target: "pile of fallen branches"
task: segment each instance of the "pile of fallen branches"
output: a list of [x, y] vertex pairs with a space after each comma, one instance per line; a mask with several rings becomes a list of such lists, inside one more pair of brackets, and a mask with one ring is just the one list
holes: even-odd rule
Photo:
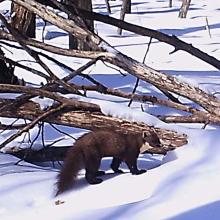
[[[159, 153], [164, 154], [168, 151], [187, 143], [187, 139], [186, 135], [177, 133], [173, 131], [164, 129], [156, 128], [143, 123], [136, 123], [126, 120], [104, 115], [98, 105], [89, 102], [66, 98], [64, 94], [74, 94], [76, 97], [81, 96], [86, 97], [87, 91], [94, 91], [98, 93], [111, 95], [125, 98], [131, 101], [146, 102], [177, 109], [188, 113], [188, 116], [160, 116], [159, 118], [166, 122], [173, 122], [202, 123], [214, 123], [218, 124], [220, 121], [220, 101], [214, 96], [205, 92], [198, 88], [181, 81], [174, 77], [153, 69], [148, 66], [129, 57], [118, 51], [99, 36], [88, 29], [83, 18], [101, 21], [128, 30], [132, 32], [150, 37], [174, 46], [174, 53], [178, 50], [182, 50], [186, 51], [219, 69], [220, 69], [220, 61], [196, 48], [191, 45], [184, 42], [174, 36], [169, 36], [154, 30], [148, 29], [106, 16], [76, 8], [74, 4], [66, 5], [55, 0], [46, 1], [48, 5], [44, 5], [33, 0], [13, 0], [13, 2], [25, 8], [40, 17], [45, 21], [54, 25], [78, 39], [82, 40], [90, 47], [90, 51], [80, 51], [53, 46], [24, 36], [11, 26], [4, 16], [0, 14], [0, 19], [8, 31], [0, 29], [1, 44], [21, 49], [27, 52], [44, 71], [40, 71], [21, 64], [11, 59], [1, 56], [0, 59], [16, 67], [22, 68], [45, 79], [48, 83], [37, 88], [28, 86], [0, 84], [0, 92], [5, 93], [12, 93], [21, 94], [14, 99], [0, 99], [0, 117], [19, 118], [32, 121], [30, 123], [22, 125], [7, 126], [1, 125], [3, 129], [18, 129], [18, 132], [13, 135], [0, 144], [1, 149], [23, 133], [28, 131], [39, 123], [43, 122], [87, 129], [91, 130], [100, 129], [112, 129], [123, 133], [155, 130], [165, 147], [162, 149], [149, 149], [148, 153]], [[97, 61], [112, 64], [141, 80], [152, 84], [165, 94], [165, 99], [154, 96], [135, 94], [135, 87], [133, 93], [127, 93], [117, 89], [107, 87], [88, 75], [82, 72], [98, 62]], [[90, 59], [87, 63], [76, 70], [65, 64], [55, 59], [46, 52], [71, 57], [76, 57]], [[54, 100], [54, 104], [47, 109], [42, 110], [38, 104], [29, 100], [37, 96], [44, 97]], [[63, 78], [59, 78], [50, 68], [45, 61], [45, 59], [52, 61], [55, 64], [65, 69], [69, 74]], [[172, 94], [191, 100], [202, 108], [202, 110], [197, 108], [180, 103]], [[71, 80], [77, 76], [81, 76], [91, 82], [91, 85], [80, 85], [72, 83]], [[64, 17], [56, 11], [61, 11], [68, 15]], [[17, 42], [20, 46], [15, 46], [12, 42]]]

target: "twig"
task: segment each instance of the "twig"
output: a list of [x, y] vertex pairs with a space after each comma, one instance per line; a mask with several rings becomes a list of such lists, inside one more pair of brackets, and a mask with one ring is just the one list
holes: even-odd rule
[[111, 8], [109, 2], [109, 0], [105, 0], [106, 7], [107, 9], [107, 11], [110, 15], [111, 11]]
[[[152, 42], [152, 38], [150, 38], [147, 48], [146, 52], [143, 59], [142, 63], [145, 63], [148, 52], [149, 52], [150, 46]], [[140, 80], [141, 79], [137, 78], [135, 85], [133, 89], [132, 94], [135, 94], [137, 88]], [[131, 98], [129, 102], [128, 107], [130, 107], [132, 103], [133, 99]]]
[[41, 137], [43, 148], [46, 147], [44, 137], [44, 122], [43, 122], [40, 124], [41, 128]]
[[153, 38], [151, 36], [148, 44], [147, 43], [147, 48], [143, 59], [142, 63], [145, 63], [147, 55], [150, 49], [150, 46], [152, 42]]
[[54, 124], [49, 123], [51, 127], [58, 131], [58, 132], [67, 136], [75, 140], [76, 140], [76, 138], [67, 133], [63, 131], [62, 131], [53, 125]]
[[16, 129], [14, 130], [22, 128], [26, 125], [22, 124], [18, 125], [13, 125], [20, 119], [16, 119], [9, 125], [7, 125], [0, 123], [0, 129], [2, 129], [2, 131], [0, 133], [1, 134], [7, 130], [11, 130]]
[[208, 19], [206, 15], [205, 19], [206, 23], [206, 29], [208, 32], [210, 38], [212, 38], [210, 29]]
[[14, 66], [16, 66], [23, 69], [31, 72], [34, 73], [34, 74], [46, 79], [48, 82], [50, 79], [50, 77], [49, 77], [45, 74], [42, 72], [29, 67], [21, 64], [8, 58], [4, 57], [0, 55], [0, 59], [2, 59]]
[[53, 146], [55, 144], [59, 142], [64, 140], [63, 136], [62, 138], [56, 140], [49, 144], [45, 145], [44, 149], [45, 148], [49, 148]]
[[126, 74], [122, 72], [119, 68], [116, 68], [111, 65], [110, 65], [105, 62], [102, 63], [109, 68], [110, 68], [117, 71], [118, 72], [123, 76], [126, 76]]
[[[132, 94], [135, 94], [137, 88], [140, 80], [141, 79], [137, 78], [136, 81], [135, 85], [133, 89]], [[131, 95], [131, 98], [128, 104], [128, 107], [130, 107], [132, 103], [133, 99]]]
[[44, 44], [44, 32], [46, 27], [47, 21], [43, 19], [41, 20], [45, 23], [44, 24], [42, 31], [42, 41]]
[[98, 57], [94, 59], [93, 59], [87, 63], [76, 70], [71, 73], [67, 76], [63, 78], [64, 81], [68, 81], [75, 77], [77, 75], [81, 75], [82, 77], [82, 71], [86, 70], [88, 68], [93, 65], [99, 60], [103, 57]]
[[22, 158], [15, 163], [15, 165], [17, 165], [21, 162], [25, 160], [28, 156], [28, 155], [30, 152], [34, 143], [37, 139], [39, 136], [41, 131], [41, 127], [39, 126], [38, 132], [34, 139], [32, 139], [34, 140], [30, 142], [30, 145], [23, 157], [24, 158]]

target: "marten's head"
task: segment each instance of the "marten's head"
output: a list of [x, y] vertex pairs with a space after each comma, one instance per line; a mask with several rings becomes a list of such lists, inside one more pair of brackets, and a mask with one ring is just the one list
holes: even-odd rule
[[148, 150], [153, 147], [159, 148], [163, 146], [161, 143], [159, 138], [157, 134], [155, 133], [157, 132], [151, 131], [143, 131], [142, 136], [143, 144], [140, 150], [140, 152], [144, 152]]

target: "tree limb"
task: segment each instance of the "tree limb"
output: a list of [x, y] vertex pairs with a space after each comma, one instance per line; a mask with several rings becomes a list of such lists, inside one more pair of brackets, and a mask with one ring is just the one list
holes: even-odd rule
[[123, 21], [109, 16], [94, 12], [90, 12], [82, 9], [78, 9], [86, 19], [89, 19], [98, 21], [115, 26], [119, 28], [123, 28], [125, 30], [138, 34], [142, 36], [146, 36], [157, 39], [158, 41], [166, 43], [174, 47], [174, 51], [182, 50], [187, 52], [192, 55], [208, 63], [213, 66], [219, 70], [220, 70], [220, 61], [214, 57], [209, 55], [195, 47], [191, 44], [189, 44], [181, 40], [175, 36], [174, 35], [170, 36], [161, 32], [151, 29], [140, 26]]

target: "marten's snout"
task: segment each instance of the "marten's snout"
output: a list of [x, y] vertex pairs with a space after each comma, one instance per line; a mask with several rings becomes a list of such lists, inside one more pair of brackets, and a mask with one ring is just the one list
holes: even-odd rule
[[161, 141], [157, 142], [149, 142], [149, 144], [151, 147], [155, 147], [160, 148], [164, 146], [159, 142]]

